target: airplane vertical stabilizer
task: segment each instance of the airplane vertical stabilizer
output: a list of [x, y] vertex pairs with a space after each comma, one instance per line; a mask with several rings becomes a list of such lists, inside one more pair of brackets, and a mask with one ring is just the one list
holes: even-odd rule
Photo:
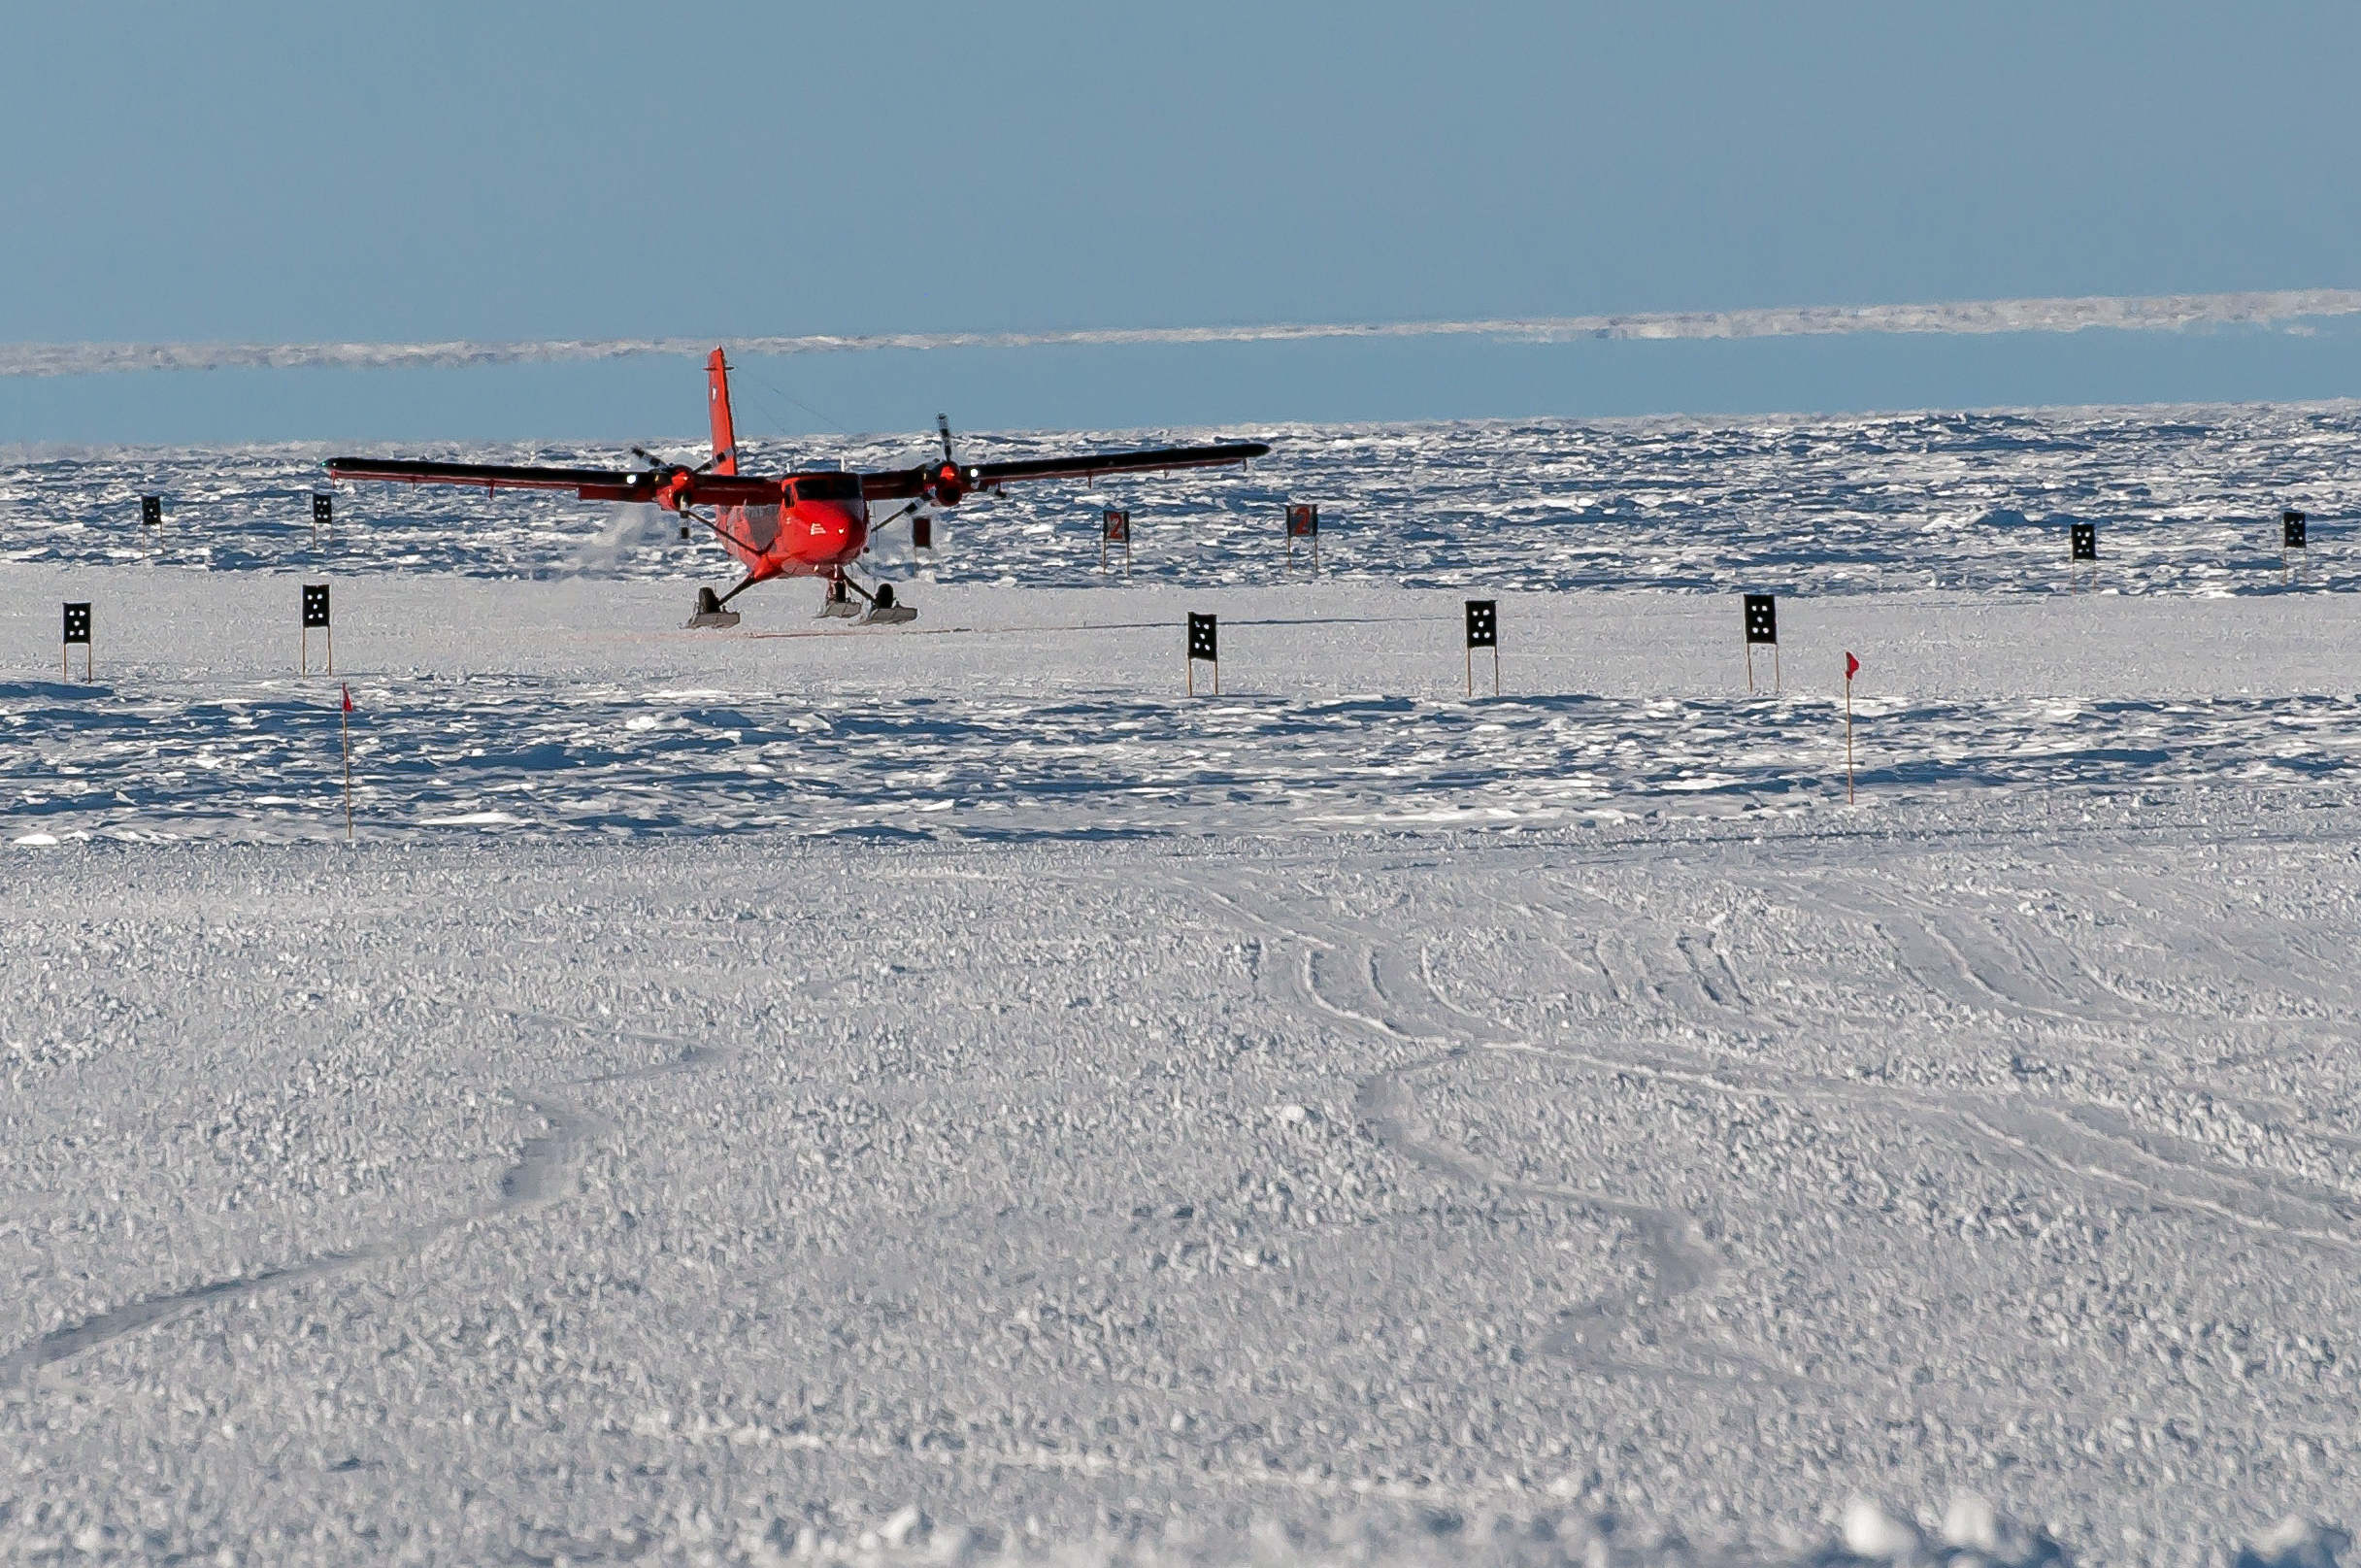
[[727, 379], [727, 368], [722, 348], [716, 347], [708, 358], [709, 385], [709, 410], [714, 456], [711, 473], [727, 476], [738, 474], [737, 454]]

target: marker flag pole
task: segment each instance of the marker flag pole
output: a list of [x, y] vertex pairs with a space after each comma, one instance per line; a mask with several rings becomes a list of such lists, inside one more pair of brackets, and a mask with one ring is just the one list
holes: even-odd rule
[[349, 716], [355, 709], [348, 684], [340, 683], [342, 701], [340, 716], [340, 734], [343, 742], [345, 789], [345, 802], [347, 811], [349, 843], [353, 841], [349, 725]]
[[1854, 802], [1854, 755], [1852, 712], [1850, 698], [1853, 679], [1861, 667], [1858, 659], [1848, 651], [1846, 654], [1845, 686], [1846, 758], [1847, 766], [1847, 805]]

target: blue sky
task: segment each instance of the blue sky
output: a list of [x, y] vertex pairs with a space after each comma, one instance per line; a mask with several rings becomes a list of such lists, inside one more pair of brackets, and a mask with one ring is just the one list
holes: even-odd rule
[[[13, 18], [11, 90], [0, 97], [0, 191], [15, 231], [0, 251], [0, 341], [401, 339], [996, 330], [1470, 317], [2361, 285], [2361, 216], [2350, 150], [2361, 142], [2361, 8], [2326, 6], [1236, 6], [566, 7], [421, 4], [393, 8], [70, 6]], [[750, 366], [781, 391], [781, 427], [923, 428], [939, 405], [972, 427], [2338, 396], [2361, 391], [2361, 333], [2255, 331], [1677, 344], [1225, 346], [801, 356]], [[674, 434], [698, 422], [696, 367], [665, 360], [501, 370], [201, 372], [0, 381], [0, 441]]]

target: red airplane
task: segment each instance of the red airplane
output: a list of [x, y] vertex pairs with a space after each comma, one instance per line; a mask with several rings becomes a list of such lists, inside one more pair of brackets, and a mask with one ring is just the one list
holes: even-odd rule
[[[740, 475], [723, 351], [717, 347], [707, 360], [713, 456], [696, 467], [661, 463], [642, 449], [633, 449], [648, 467], [620, 472], [339, 456], [326, 465], [330, 478], [481, 485], [489, 493], [505, 488], [573, 489], [582, 499], [653, 503], [682, 517], [706, 521], [748, 573], [724, 595], [701, 587], [689, 626], [726, 627], [739, 622], [726, 604], [753, 584], [787, 576], [823, 576], [829, 584], [822, 616], [859, 614], [848, 595], [855, 592], [871, 605], [867, 621], [892, 623], [914, 619], [916, 611], [896, 603], [891, 585], [881, 582], [873, 591], [852, 581], [848, 570], [864, 551], [875, 529], [913, 515], [914, 543], [932, 533], [920, 506], [951, 507], [971, 493], [999, 490], [1009, 481], [1075, 478], [1241, 463], [1270, 451], [1267, 443], [1251, 442], [962, 465], [954, 458], [947, 417], [938, 416], [944, 457], [909, 468], [872, 473], [818, 471], [770, 478]], [[910, 503], [873, 528], [869, 503], [896, 499]]]

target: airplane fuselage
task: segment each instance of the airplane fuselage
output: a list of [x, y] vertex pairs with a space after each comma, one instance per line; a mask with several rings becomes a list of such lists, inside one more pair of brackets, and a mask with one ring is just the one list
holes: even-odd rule
[[857, 475], [837, 473], [797, 474], [780, 483], [781, 504], [718, 507], [714, 527], [730, 553], [746, 566], [753, 582], [791, 576], [829, 576], [857, 560], [869, 544], [870, 516]]

